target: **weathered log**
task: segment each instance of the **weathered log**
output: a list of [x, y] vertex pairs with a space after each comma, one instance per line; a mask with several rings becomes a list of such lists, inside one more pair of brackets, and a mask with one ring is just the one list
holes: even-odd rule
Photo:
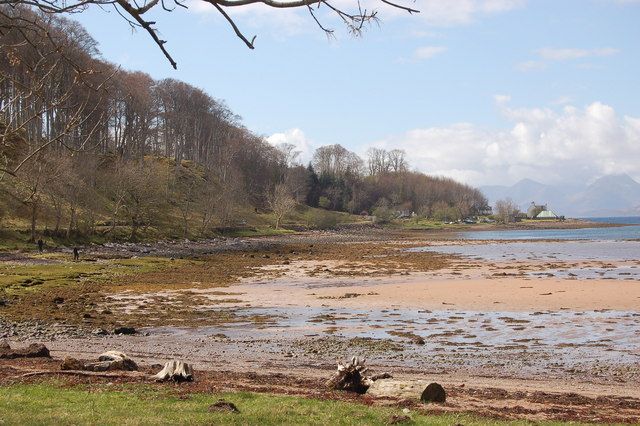
[[115, 351], [109, 351], [102, 354], [98, 357], [99, 363], [92, 363], [89, 367], [84, 369], [94, 371], [111, 371], [115, 370], [132, 371], [137, 371], [138, 367], [136, 363], [123, 352]]
[[138, 367], [136, 363], [124, 353], [117, 351], [109, 351], [98, 356], [98, 362], [94, 362], [84, 363], [74, 358], [66, 357], [61, 366], [61, 370], [80, 370], [97, 372], [114, 371], [137, 371]]
[[432, 383], [426, 380], [405, 380], [383, 379], [374, 382], [368, 389], [367, 394], [378, 397], [387, 397], [420, 401], [427, 403], [432, 402], [443, 403], [446, 399], [446, 393], [443, 387], [436, 383]]
[[164, 367], [160, 372], [153, 376], [156, 380], [161, 381], [169, 381], [169, 380], [177, 382], [192, 381], [193, 379], [193, 370], [190, 364], [177, 360], [172, 360], [165, 363]]
[[5, 340], [0, 346], [0, 359], [30, 358], [41, 357], [51, 357], [48, 349], [45, 345], [38, 343], [33, 343], [28, 346], [29, 347], [17, 349], [12, 349], [9, 344]]

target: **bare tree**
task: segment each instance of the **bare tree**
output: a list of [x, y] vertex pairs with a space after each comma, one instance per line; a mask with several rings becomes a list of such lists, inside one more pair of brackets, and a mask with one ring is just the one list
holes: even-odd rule
[[495, 213], [499, 221], [503, 223], [510, 223], [515, 221], [519, 212], [518, 207], [514, 201], [509, 198], [505, 198], [507, 199], [498, 200], [495, 205]]
[[296, 145], [289, 143], [282, 143], [275, 146], [283, 155], [287, 166], [293, 167], [301, 165], [298, 159], [302, 151], [297, 150]]
[[269, 206], [275, 215], [276, 221], [275, 228], [279, 229], [282, 219], [296, 207], [296, 203], [285, 184], [277, 184], [269, 201]]
[[304, 203], [309, 190], [308, 173], [307, 169], [303, 166], [299, 165], [298, 166], [292, 167], [287, 170], [285, 180], [285, 184], [298, 203]]
[[97, 69], [89, 70], [85, 66], [91, 62], [90, 54], [95, 43], [77, 23], [59, 19], [52, 24], [47, 24], [36, 14], [22, 7], [8, 6], [0, 2], [0, 180], [6, 175], [16, 175], [20, 169], [49, 147], [80, 151], [91, 148], [101, 124], [103, 86], [112, 76], [96, 79]]

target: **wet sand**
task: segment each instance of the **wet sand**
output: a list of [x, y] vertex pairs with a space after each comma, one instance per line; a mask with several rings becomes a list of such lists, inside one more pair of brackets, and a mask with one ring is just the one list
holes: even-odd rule
[[417, 276], [377, 278], [355, 282], [332, 278], [299, 279], [291, 280], [283, 278], [267, 282], [251, 283], [234, 286], [234, 291], [245, 293], [240, 298], [253, 306], [316, 306], [330, 305], [357, 309], [370, 308], [384, 309], [389, 307], [437, 310], [452, 308], [465, 310], [486, 311], [523, 311], [556, 310], [586, 311], [603, 309], [624, 311], [635, 310], [640, 306], [640, 282], [631, 282], [619, 280], [572, 280], [552, 278], [547, 279], [497, 278], [492, 279], [482, 278], [435, 277], [416, 274]]

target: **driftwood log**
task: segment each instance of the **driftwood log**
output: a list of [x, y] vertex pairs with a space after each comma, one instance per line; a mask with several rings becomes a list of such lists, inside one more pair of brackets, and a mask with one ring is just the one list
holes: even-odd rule
[[418, 400], [427, 403], [429, 402], [444, 403], [446, 399], [446, 393], [443, 387], [436, 383], [432, 383], [426, 380], [403, 380], [385, 379], [376, 381], [367, 389], [367, 394], [378, 397], [389, 397], [401, 399]]
[[65, 371], [70, 370], [77, 370], [97, 372], [118, 371], [137, 371], [138, 367], [136, 363], [123, 352], [115, 351], [109, 351], [100, 355], [97, 362], [93, 362], [85, 363], [74, 358], [66, 357], [61, 366], [61, 370]]
[[164, 364], [164, 368], [160, 372], [153, 376], [154, 379], [158, 381], [173, 381], [177, 382], [192, 381], [193, 379], [193, 370], [191, 365], [179, 360], [172, 360]]
[[377, 379], [388, 378], [392, 377], [387, 373], [371, 376], [366, 375], [368, 369], [365, 365], [366, 360], [358, 357], [352, 357], [350, 361], [346, 363], [338, 362], [337, 370], [333, 377], [327, 381], [327, 386], [332, 389], [337, 390], [342, 390], [362, 394], [366, 393], [369, 388]]

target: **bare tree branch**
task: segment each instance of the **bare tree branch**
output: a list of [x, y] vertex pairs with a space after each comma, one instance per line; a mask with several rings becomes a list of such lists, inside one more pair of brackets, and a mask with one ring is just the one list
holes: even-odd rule
[[218, 3], [212, 0], [204, 0], [206, 1], [214, 6], [223, 16], [229, 23], [232, 27], [235, 33], [250, 49], [254, 49], [254, 43], [256, 36], [254, 35], [250, 42], [245, 36], [244, 36], [237, 26], [233, 20], [224, 10]]
[[[78, 0], [74, 1], [62, 0], [0, 0], [0, 6], [7, 5], [14, 7], [22, 5], [34, 8], [48, 14], [76, 13], [81, 12], [91, 5], [103, 6], [108, 5], [113, 5], [121, 16], [133, 27], [141, 27], [147, 32], [175, 70], [178, 65], [165, 46], [166, 42], [159, 37], [155, 22], [145, 19], [144, 15], [159, 6], [166, 12], [171, 12], [177, 7], [188, 8], [182, 0], [154, 0], [146, 1], [141, 5], [134, 0]], [[348, 28], [351, 33], [357, 36], [361, 34], [366, 24], [378, 21], [377, 11], [363, 9], [360, 0], [353, 0], [356, 11], [350, 12], [341, 6], [336, 6], [328, 0], [197, 0], [203, 1], [215, 7], [218, 11], [230, 25], [236, 35], [250, 49], [254, 49], [255, 35], [249, 40], [242, 32], [234, 20], [224, 9], [259, 4], [278, 9], [307, 8], [312, 18], [320, 29], [330, 37], [334, 34], [334, 30], [324, 25], [317, 16], [315, 12], [323, 5], [330, 9]], [[388, 0], [377, 0], [383, 4], [406, 11], [410, 14], [419, 13], [419, 10]]]

